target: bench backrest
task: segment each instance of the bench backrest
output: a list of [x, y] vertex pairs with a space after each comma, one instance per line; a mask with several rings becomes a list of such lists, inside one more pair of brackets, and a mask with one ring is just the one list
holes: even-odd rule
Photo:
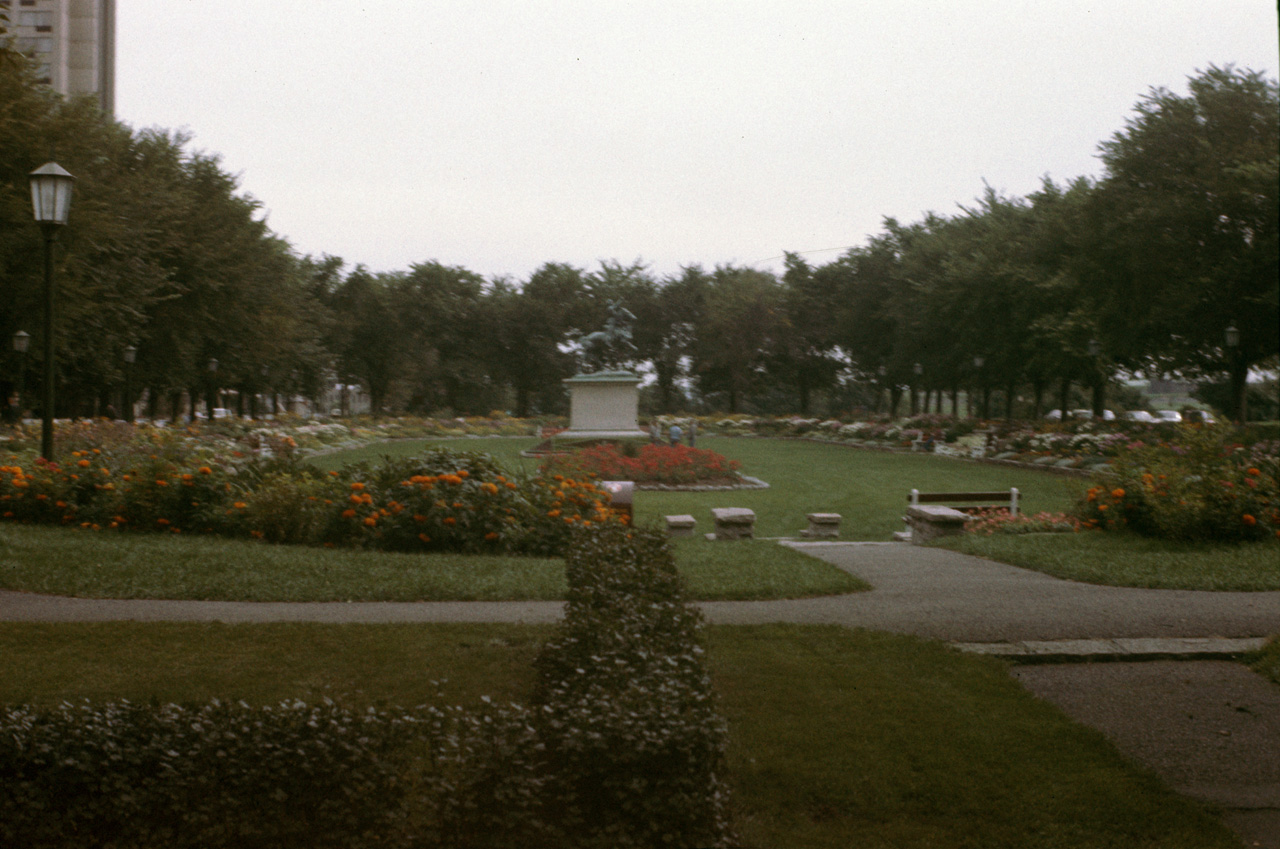
[[971, 507], [1008, 506], [1011, 515], [1017, 516], [1020, 492], [1016, 487], [1005, 491], [967, 492], [944, 493], [938, 492], [922, 492], [912, 488], [908, 497], [908, 503], [912, 505], [931, 503], [963, 503]]

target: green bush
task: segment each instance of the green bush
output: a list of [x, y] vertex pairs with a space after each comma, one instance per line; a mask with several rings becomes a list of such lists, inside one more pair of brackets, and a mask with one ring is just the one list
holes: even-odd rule
[[283, 845], [349, 847], [384, 845], [380, 835], [393, 828], [401, 811], [403, 746], [414, 724], [391, 712], [372, 709], [357, 713], [329, 703], [314, 706], [295, 701], [261, 709], [218, 701], [200, 706], [145, 706], [119, 701], [101, 705], [67, 704], [46, 711], [17, 706], [0, 711], [0, 845], [42, 847], [164, 846], [169, 847], [277, 847]]
[[464, 781], [453, 781], [455, 791], [436, 831], [455, 840], [440, 844], [482, 847], [651, 847], [706, 849], [736, 845], [728, 821], [724, 766], [727, 729], [717, 712], [697, 637], [700, 614], [683, 604], [670, 550], [662, 532], [612, 525], [575, 530], [567, 556], [570, 596], [564, 622], [536, 660], [538, 679], [529, 710], [508, 707], [486, 715], [485, 725], [498, 731], [488, 748], [460, 732], [450, 737], [476, 752]]
[[34, 847], [174, 846], [179, 847], [360, 846], [521, 847], [540, 849], [668, 846], [679, 849], [733, 846], [724, 780], [727, 727], [718, 715], [697, 639], [700, 615], [685, 605], [664, 533], [596, 523], [573, 529], [568, 559], [571, 593], [565, 621], [537, 659], [537, 684], [530, 705], [366, 710], [291, 702], [264, 709], [216, 701], [206, 705], [65, 704], [49, 711], [18, 706], [0, 711], [0, 845]]
[[1258, 540], [1280, 535], [1280, 466], [1272, 449], [1262, 443], [1250, 449], [1228, 440], [1231, 432], [1211, 427], [1188, 426], [1178, 429], [1177, 439], [1148, 446], [1138, 442], [1119, 452], [1106, 471], [1094, 473], [1094, 481], [1077, 506], [1076, 513], [1086, 526], [1106, 528], [1127, 527], [1149, 536], [1188, 541], [1206, 540], [1235, 541]]

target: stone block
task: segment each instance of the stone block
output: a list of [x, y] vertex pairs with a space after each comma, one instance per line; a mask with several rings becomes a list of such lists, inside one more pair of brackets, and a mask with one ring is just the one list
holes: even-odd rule
[[747, 508], [713, 508], [712, 512], [715, 526], [715, 538], [719, 540], [748, 539], [754, 537], [755, 512]]
[[665, 519], [668, 535], [672, 537], [680, 537], [693, 536], [696, 523], [696, 519], [691, 515], [685, 514], [679, 515], [668, 515], [664, 517]]
[[838, 538], [841, 515], [834, 513], [811, 513], [807, 515], [808, 525], [807, 529], [801, 532], [801, 536], [809, 538]]
[[963, 534], [964, 527], [969, 518], [964, 512], [943, 506], [925, 505], [913, 505], [908, 507], [906, 519], [911, 531], [911, 540], [913, 544], [920, 544], [941, 537]]

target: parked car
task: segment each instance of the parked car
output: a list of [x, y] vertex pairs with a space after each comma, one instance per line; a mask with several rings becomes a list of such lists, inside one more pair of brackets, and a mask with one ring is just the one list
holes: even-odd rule
[[1183, 415], [1183, 420], [1189, 422], [1197, 422], [1207, 424], [1216, 424], [1218, 420], [1208, 411], [1192, 409], [1186, 411]]
[[[1073, 419], [1082, 420], [1090, 420], [1094, 417], [1092, 409], [1074, 409], [1069, 411], [1069, 417]], [[1056, 421], [1061, 420], [1061, 411], [1057, 409], [1053, 409], [1044, 417], [1048, 420]], [[1115, 415], [1113, 411], [1104, 409], [1102, 419], [1106, 421], [1110, 421], [1115, 419]]]
[[1157, 410], [1153, 414], [1157, 421], [1164, 422], [1179, 423], [1183, 421], [1181, 414], [1176, 411], [1170, 410]]
[[1144, 410], [1133, 410], [1124, 412], [1124, 418], [1129, 421], [1152, 423], [1158, 422], [1157, 418], [1150, 413]]

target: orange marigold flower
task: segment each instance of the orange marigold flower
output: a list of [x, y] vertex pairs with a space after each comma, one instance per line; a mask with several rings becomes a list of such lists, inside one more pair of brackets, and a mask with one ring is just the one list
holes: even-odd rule
[[354, 518], [356, 515], [356, 511], [353, 509], [347, 509], [342, 512], [341, 516], [344, 518]]
[[442, 522], [447, 525], [452, 525], [456, 524], [456, 518], [452, 517], [446, 517]]
[[422, 542], [426, 543], [430, 542], [431, 538], [425, 533], [421, 533], [417, 536]]
[[211, 475], [212, 471], [211, 467], [203, 466], [198, 469], [199, 473], [206, 475]]
[[77, 466], [84, 468], [90, 467], [91, 462], [87, 459], [82, 459], [77, 462]]
[[561, 515], [561, 511], [559, 509], [550, 511], [546, 514], [547, 516], [553, 518], [557, 517]]
[[1124, 489], [1120, 488], [1117, 488], [1111, 491], [1112, 497], [1118, 499], [1123, 498], [1126, 494]]
[[236, 509], [246, 509], [248, 505], [246, 502], [240, 501], [236, 501], [238, 502], [234, 502], [233, 507]]
[[376, 525], [377, 521], [377, 516], [369, 516], [364, 519], [363, 523], [367, 526], [372, 527]]
[[465, 478], [469, 476], [469, 472], [466, 470], [460, 470], [455, 474], [461, 478]]
[[1245, 514], [1242, 516], [1242, 520], [1245, 525], [1251, 527], [1256, 525], [1257, 521], [1255, 517], [1249, 514]]
[[1098, 506], [1099, 511], [1104, 511], [1108, 510], [1108, 505], [1104, 504], [1102, 504]]
[[485, 539], [489, 541], [494, 541], [498, 539], [500, 535], [496, 532], [490, 532], [485, 534]]
[[168, 486], [168, 481], [161, 479], [157, 479], [155, 482], [157, 486]]
[[355, 482], [350, 485], [350, 489], [357, 491], [366, 489], [365, 483]]
[[157, 518], [156, 523], [162, 525], [169, 525], [170, 523], [168, 519], [162, 518]]
[[1257, 468], [1251, 467], [1246, 470], [1246, 474], [1253, 476], [1259, 476], [1262, 472]]

